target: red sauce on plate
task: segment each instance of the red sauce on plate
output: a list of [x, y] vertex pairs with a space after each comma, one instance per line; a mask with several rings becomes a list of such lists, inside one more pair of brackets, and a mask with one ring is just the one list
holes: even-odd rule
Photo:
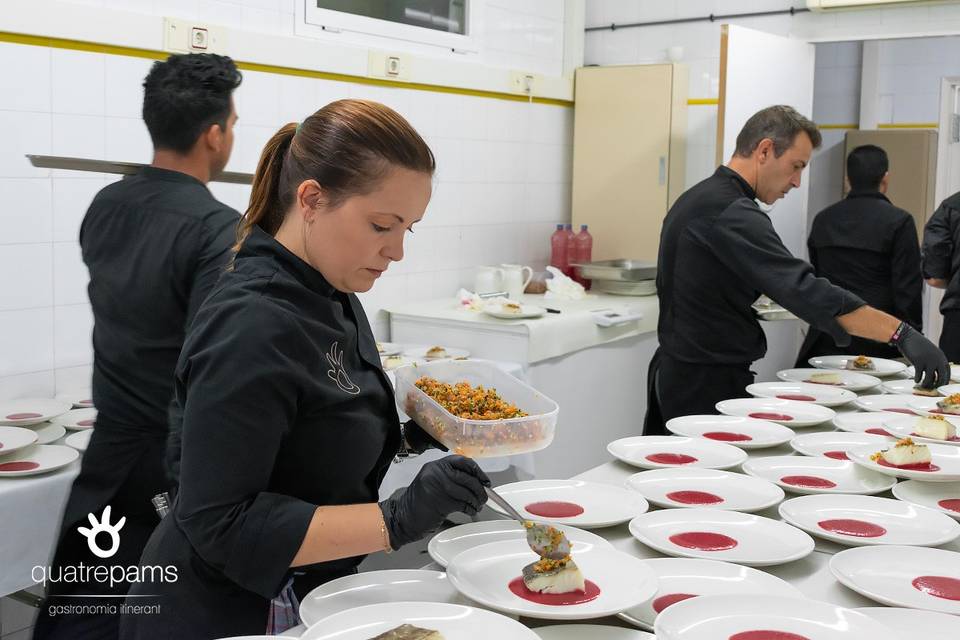
[[731, 537], [722, 534], [711, 532], [685, 532], [671, 535], [668, 539], [673, 543], [681, 547], [705, 551], [719, 551], [731, 549], [738, 545], [738, 541]]
[[725, 500], [723, 498], [714, 494], [707, 492], [691, 490], [685, 491], [678, 491], [667, 493], [666, 497], [675, 502], [686, 504], [714, 504], [721, 503]]
[[780, 394], [775, 397], [779, 399], [811, 402], [816, 400], [815, 397], [803, 394]]
[[772, 412], [755, 412], [749, 414], [749, 417], [759, 419], [779, 421], [792, 421], [794, 418], [790, 415]]
[[883, 411], [900, 413], [910, 415], [916, 415], [913, 410], [906, 408], [902, 408], [892, 407], [883, 409]]
[[750, 441], [754, 439], [750, 436], [745, 434], [739, 433], [719, 431], [707, 432], [703, 433], [703, 437], [719, 441], [731, 442], [746, 441]]
[[699, 461], [697, 458], [685, 454], [671, 453], [663, 452], [665, 453], [659, 453], [647, 455], [646, 458], [649, 461], [661, 464], [675, 464], [677, 465], [688, 464]]
[[12, 461], [14, 462], [0, 463], [0, 471], [12, 472], [13, 471], [23, 471], [32, 470], [38, 468], [41, 464], [31, 461]]
[[584, 513], [584, 508], [577, 504], [569, 502], [557, 501], [544, 501], [528, 504], [524, 508], [527, 512], [533, 515], [550, 518], [567, 518], [577, 516]]
[[86, 420], [78, 421], [76, 426], [93, 426], [95, 423], [95, 419], [88, 419]]
[[597, 584], [589, 580], [585, 580], [585, 592], [576, 591], [562, 594], [548, 594], [531, 591], [525, 585], [522, 577], [517, 577], [508, 584], [510, 591], [519, 597], [534, 603], [546, 605], [559, 606], [582, 604], [594, 600], [600, 595], [601, 591]]
[[874, 427], [867, 429], [863, 432], [871, 434], [891, 437], [895, 437], [883, 428], [879, 427]]
[[954, 511], [960, 513], [960, 499], [945, 499], [938, 502], [939, 506], [944, 509]]
[[22, 412], [20, 413], [15, 413], [7, 415], [4, 419], [11, 420], [21, 420], [26, 419], [41, 418], [42, 414], [37, 413], [33, 412]]
[[902, 465], [894, 465], [888, 462], [885, 459], [881, 458], [876, 461], [880, 466], [913, 471], [932, 472], [940, 471], [940, 467], [931, 462]]
[[823, 454], [826, 457], [839, 460], [850, 460], [846, 452], [837, 450], [838, 451], [828, 451]]
[[789, 632], [771, 630], [752, 630], [735, 634], [729, 637], [729, 640], [810, 640], [805, 636]]
[[928, 411], [931, 413], [933, 413], [945, 415], [960, 415], [956, 412], [945, 411], [939, 408], [935, 408]]
[[871, 538], [883, 536], [887, 531], [884, 527], [870, 522], [853, 519], [831, 519], [818, 522], [818, 526], [823, 529], [831, 532], [850, 536]]
[[960, 579], [944, 576], [928, 576], [916, 577], [911, 583], [918, 590], [933, 596], [944, 599], [956, 601], [960, 601]]
[[833, 488], [837, 486], [835, 482], [821, 477], [805, 475], [792, 475], [782, 477], [780, 482], [795, 486], [809, 488]]
[[652, 607], [657, 614], [661, 613], [666, 608], [678, 602], [698, 596], [695, 594], [675, 593], [657, 597], [652, 603]]
[[86, 400], [81, 400], [79, 404], [93, 405], [93, 400], [91, 399], [84, 399]]

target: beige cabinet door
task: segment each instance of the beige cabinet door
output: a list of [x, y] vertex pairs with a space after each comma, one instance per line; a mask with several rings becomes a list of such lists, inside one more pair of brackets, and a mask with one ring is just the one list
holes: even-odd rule
[[[683, 170], [676, 171], [678, 157], [671, 163], [671, 131], [679, 124], [672, 121], [675, 70], [673, 64], [579, 68], [576, 72], [572, 194], [572, 218], [576, 230], [580, 224], [588, 224], [594, 239], [593, 260], [627, 258], [656, 261], [661, 224], [668, 207], [671, 178], [683, 182]], [[684, 77], [683, 98], [685, 108], [686, 81]]]

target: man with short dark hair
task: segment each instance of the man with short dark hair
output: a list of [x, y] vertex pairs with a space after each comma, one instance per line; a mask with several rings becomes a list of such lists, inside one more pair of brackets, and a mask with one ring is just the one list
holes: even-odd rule
[[924, 230], [923, 245], [923, 275], [929, 285], [933, 287], [946, 290], [939, 307], [944, 320], [938, 344], [951, 362], [960, 362], [960, 191], [944, 200], [928, 221]]
[[[119, 637], [119, 614], [61, 613], [56, 608], [66, 604], [98, 608], [119, 607], [130, 583], [115, 568], [137, 567], [144, 547], [159, 519], [150, 499], [169, 488], [163, 467], [168, 424], [168, 408], [173, 398], [174, 371], [188, 324], [229, 261], [240, 214], [215, 199], [205, 185], [225, 168], [231, 152], [236, 117], [232, 96], [242, 77], [230, 58], [209, 54], [174, 55], [154, 64], [144, 82], [143, 116], [154, 146], [152, 165], [101, 190], [90, 205], [80, 229], [82, 255], [90, 274], [89, 294], [94, 318], [93, 400], [99, 415], [66, 508], [51, 575], [68, 575], [73, 567], [86, 566], [89, 572], [75, 581], [62, 580], [51, 584], [34, 632], [34, 639], [107, 639]], [[77, 529], [91, 518], [118, 527], [119, 545], [106, 559], [93, 552], [109, 548], [95, 524], [89, 539]], [[110, 573], [105, 581], [90, 567]]]
[[[922, 330], [922, 285], [920, 250], [914, 220], [908, 212], [893, 205], [886, 196], [889, 180], [889, 162], [885, 150], [873, 145], [863, 145], [852, 150], [847, 158], [847, 178], [850, 190], [846, 198], [820, 212], [814, 220], [808, 240], [809, 257], [817, 275], [857, 295], [871, 306], [903, 319], [916, 329]], [[893, 346], [853, 336], [849, 345], [839, 347], [830, 335], [811, 326], [800, 350], [796, 366], [805, 368], [810, 357], [835, 354], [863, 355], [890, 358], [900, 357], [899, 351]]]
[[660, 306], [658, 333], [660, 347], [651, 364], [648, 379], [648, 410], [643, 433], [664, 433], [667, 419], [690, 414], [713, 414], [718, 401], [744, 395], [744, 388], [754, 380], [749, 365], [766, 353], [765, 335], [750, 306], [762, 293], [846, 345], [851, 334], [894, 344], [916, 366], [917, 378], [928, 388], [949, 380], [947, 360], [940, 351], [908, 324], [867, 305], [859, 297], [815, 275], [812, 266], [790, 254], [757, 201], [770, 205], [800, 185], [801, 175], [821, 138], [815, 124], [788, 106], [772, 106], [752, 115], [739, 133], [733, 158], [715, 173], [680, 196], [666, 216], [661, 233], [657, 281]]

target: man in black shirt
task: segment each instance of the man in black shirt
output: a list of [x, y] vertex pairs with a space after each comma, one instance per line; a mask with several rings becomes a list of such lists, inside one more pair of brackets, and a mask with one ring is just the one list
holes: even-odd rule
[[951, 362], [960, 362], [960, 249], [960, 191], [944, 200], [927, 223], [924, 231], [923, 246], [923, 275], [930, 286], [946, 290], [940, 305], [940, 310], [943, 316], [943, 326], [939, 342], [940, 347]]
[[850, 334], [894, 344], [916, 367], [917, 375], [928, 388], [949, 380], [947, 360], [942, 353], [916, 330], [888, 314], [866, 305], [859, 297], [815, 275], [811, 266], [788, 252], [757, 200], [770, 206], [800, 184], [801, 174], [822, 138], [814, 123], [787, 106], [772, 106], [752, 115], [739, 134], [733, 158], [711, 176], [681, 195], [664, 220], [660, 242], [657, 283], [660, 305], [658, 325], [659, 350], [651, 363], [648, 379], [648, 410], [643, 433], [664, 433], [666, 420], [683, 415], [714, 413], [717, 401], [744, 395], [744, 387], [754, 381], [749, 365], [766, 353], [765, 335], [750, 306], [762, 292], [815, 327], [829, 333], [840, 344], [848, 344]]
[[[225, 167], [231, 153], [236, 116], [232, 96], [242, 77], [230, 58], [208, 54], [175, 55], [154, 64], [144, 83], [143, 116], [155, 148], [152, 165], [99, 191], [87, 212], [80, 230], [81, 253], [90, 273], [89, 295], [94, 316], [93, 400], [99, 414], [66, 508], [51, 576], [67, 575], [73, 566], [96, 566], [111, 573], [105, 581], [96, 572], [81, 580], [50, 582], [46, 601], [34, 631], [34, 639], [118, 638], [119, 615], [61, 614], [56, 609], [65, 604], [99, 607], [117, 605], [130, 586], [116, 569], [137, 566], [146, 541], [159, 521], [150, 498], [168, 489], [163, 464], [175, 368], [189, 323], [230, 259], [240, 214], [214, 198], [205, 185]], [[118, 551], [104, 559], [94, 553], [105, 548], [104, 541], [78, 533], [78, 524], [87, 524], [88, 517], [103, 520], [106, 513], [115, 527], [123, 517]]]
[[[885, 150], [873, 145], [863, 145], [852, 150], [847, 159], [847, 176], [851, 188], [846, 198], [820, 212], [814, 220], [808, 242], [810, 261], [817, 275], [857, 295], [873, 307], [903, 319], [916, 329], [922, 329], [922, 281], [919, 243], [913, 219], [909, 213], [893, 205], [886, 196], [889, 179], [889, 162]], [[797, 367], [806, 367], [809, 358], [822, 355], [847, 354], [897, 358], [900, 354], [893, 346], [856, 337], [845, 347], [838, 346], [830, 336], [811, 327], [800, 350]]]

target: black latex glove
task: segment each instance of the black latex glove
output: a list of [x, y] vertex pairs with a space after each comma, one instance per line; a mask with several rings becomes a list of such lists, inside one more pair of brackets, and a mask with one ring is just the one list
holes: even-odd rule
[[409, 486], [380, 504], [392, 547], [397, 550], [404, 545], [420, 539], [440, 527], [449, 514], [459, 511], [473, 516], [483, 507], [487, 500], [484, 486], [490, 486], [490, 480], [473, 460], [462, 456], [453, 455], [425, 464]]
[[418, 425], [415, 421], [411, 419], [402, 425], [405, 439], [410, 451], [420, 454], [429, 449], [433, 448], [447, 452], [448, 448], [435, 439]]
[[937, 386], [949, 384], [950, 376], [950, 368], [948, 360], [941, 350], [928, 339], [910, 325], [903, 323], [898, 330], [899, 336], [892, 342], [915, 368], [914, 381], [924, 388], [931, 389]]

